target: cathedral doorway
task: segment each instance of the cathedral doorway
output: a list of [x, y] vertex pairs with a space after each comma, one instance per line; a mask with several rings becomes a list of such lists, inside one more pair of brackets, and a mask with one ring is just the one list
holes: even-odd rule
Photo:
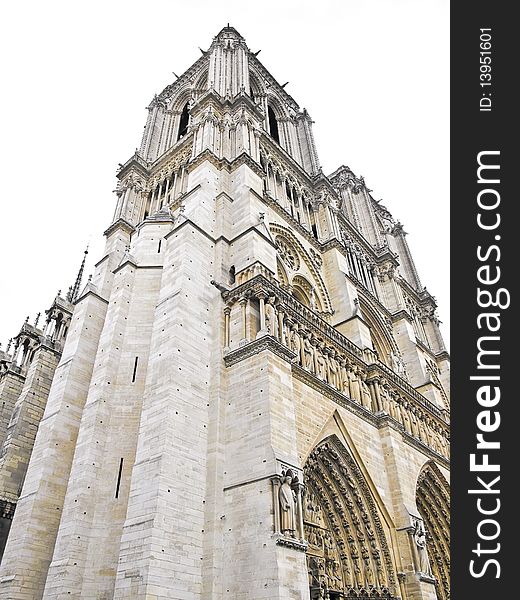
[[428, 566], [431, 570], [431, 574], [435, 579], [436, 592], [439, 600], [449, 600], [450, 596], [450, 494], [449, 485], [435, 463], [429, 462], [420, 473], [417, 484], [416, 499], [417, 508], [424, 522], [428, 561]]
[[361, 471], [337, 436], [331, 436], [318, 445], [311, 453], [304, 468], [306, 487], [303, 503], [305, 538], [308, 542], [307, 563], [311, 600], [393, 599], [397, 597], [397, 587], [394, 567], [385, 533], [374, 498]]

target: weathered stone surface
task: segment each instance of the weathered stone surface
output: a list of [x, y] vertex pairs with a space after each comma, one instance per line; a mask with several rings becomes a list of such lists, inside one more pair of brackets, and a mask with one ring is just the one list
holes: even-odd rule
[[[445, 600], [447, 592], [449, 425], [448, 357], [438, 330], [434, 299], [422, 287], [400, 225], [347, 166], [326, 177], [320, 170], [309, 117], [262, 66], [233, 27], [220, 31], [209, 50], [181, 77], [152, 100], [140, 150], [119, 169], [115, 219], [106, 232], [106, 248], [93, 277], [77, 298], [59, 365], [48, 393], [52, 367], [36, 354], [18, 403], [36, 427], [48, 394], [0, 571], [0, 599], [21, 600], [76, 598], [234, 600], [365, 597]], [[33, 389], [42, 401], [36, 408], [25, 400]], [[4, 373], [0, 389], [12, 389], [12, 382]], [[23, 455], [10, 451], [10, 462]]]

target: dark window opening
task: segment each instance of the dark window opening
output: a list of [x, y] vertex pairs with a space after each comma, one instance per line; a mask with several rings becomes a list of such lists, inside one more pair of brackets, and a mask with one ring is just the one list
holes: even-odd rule
[[314, 224], [312, 224], [311, 229], [312, 227], [312, 232], [315, 238], [318, 238], [318, 234], [316, 225]]
[[235, 274], [236, 274], [235, 267], [236, 266], [232, 265], [229, 270], [229, 282], [230, 284], [234, 284], [236, 279]]
[[161, 246], [162, 240], [159, 240], [158, 244], [158, 248], [157, 252], [160, 253], [161, 251]]
[[181, 139], [187, 132], [189, 120], [188, 102], [184, 107], [180, 117], [179, 130], [177, 140]]
[[271, 137], [280, 145], [280, 141], [278, 125], [274, 112], [270, 106], [268, 106], [268, 111], [269, 129]]

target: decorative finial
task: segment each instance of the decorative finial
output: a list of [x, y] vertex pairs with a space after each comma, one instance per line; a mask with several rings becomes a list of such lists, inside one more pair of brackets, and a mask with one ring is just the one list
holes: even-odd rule
[[24, 322], [24, 324], [28, 324], [29, 318], [29, 316], [27, 316]]
[[79, 293], [82, 280], [86, 257], [88, 254], [88, 250], [89, 246], [87, 244], [86, 250], [85, 248], [83, 259], [74, 284], [69, 291], [67, 295], [67, 300], [72, 303], [76, 300]]
[[8, 341], [8, 342], [6, 350], [7, 354], [9, 352], [12, 345], [13, 339], [14, 338], [10, 338]]
[[35, 319], [34, 326], [36, 328], [38, 324], [41, 314], [42, 313], [38, 312]]

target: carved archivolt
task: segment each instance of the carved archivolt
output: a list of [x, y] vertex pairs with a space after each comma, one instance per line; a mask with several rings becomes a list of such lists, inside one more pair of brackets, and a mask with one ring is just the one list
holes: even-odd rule
[[[298, 258], [297, 267], [293, 269], [297, 271], [300, 267], [300, 259], [304, 264], [312, 277], [316, 293], [319, 297], [323, 312], [332, 314], [333, 310], [331, 301], [325, 285], [316, 265], [303, 246], [290, 230], [278, 224], [272, 223], [270, 227], [280, 252], [280, 243], [283, 243], [286, 248], [290, 248], [293, 254], [294, 252]], [[285, 257], [281, 256], [282, 260]]]
[[303, 500], [304, 525], [305, 537], [308, 543], [307, 557], [311, 598], [395, 598], [397, 591], [395, 569], [375, 500], [358, 466], [337, 437], [331, 436], [317, 446], [310, 455], [304, 468], [305, 494]]
[[450, 498], [449, 485], [435, 463], [430, 462], [423, 469], [418, 478], [416, 500], [418, 510], [423, 519], [426, 533], [427, 550], [432, 573], [436, 580], [436, 592], [439, 600], [449, 600], [450, 596]]
[[370, 328], [373, 342], [378, 353], [378, 358], [388, 366], [393, 367], [391, 360], [392, 353], [399, 356], [399, 349], [393, 335], [391, 327], [380, 315], [377, 309], [373, 307], [367, 296], [358, 292], [361, 311], [364, 318], [367, 322]]

